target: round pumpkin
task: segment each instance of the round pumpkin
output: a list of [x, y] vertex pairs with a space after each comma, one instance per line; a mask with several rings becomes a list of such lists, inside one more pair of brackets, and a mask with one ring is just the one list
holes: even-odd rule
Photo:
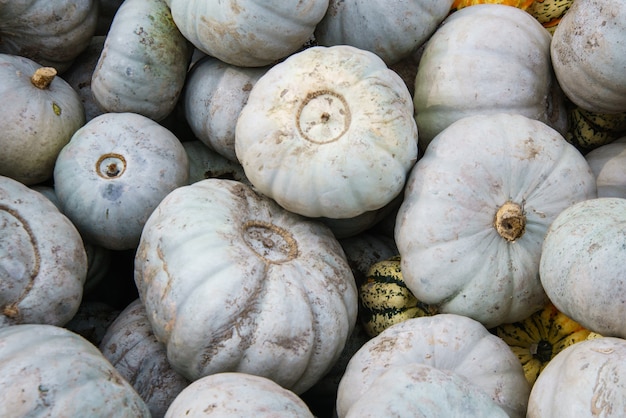
[[622, 0], [576, 0], [561, 21], [554, 33], [550, 49], [554, 71], [559, 83], [567, 97], [574, 103], [583, 109], [593, 112], [604, 113], [613, 113], [626, 112], [626, 55], [624, 45], [626, 41], [626, 9]]
[[216, 416], [217, 417], [249, 417], [270, 418], [277, 417], [314, 418], [306, 403], [292, 392], [282, 387], [275, 382], [264, 377], [243, 373], [226, 372], [204, 377], [194, 382], [182, 391], [172, 403], [166, 413], [165, 418]]
[[[391, 326], [364, 344], [352, 357], [340, 382], [337, 395], [337, 414], [339, 418], [346, 417], [351, 409], [376, 385], [376, 381], [387, 371], [393, 369], [402, 369], [409, 370], [414, 363], [430, 366], [459, 375], [483, 392], [512, 417], [523, 417], [525, 413], [530, 387], [526, 379], [520, 362], [503, 340], [489, 332], [482, 324], [468, 317], [452, 314], [438, 314], [409, 319]], [[401, 396], [408, 389], [402, 384], [390, 385], [386, 389], [386, 396], [393, 398]], [[439, 391], [439, 395], [432, 400], [445, 402], [445, 392]]]
[[95, 346], [82, 337], [66, 329], [51, 325], [35, 324], [24, 324], [0, 328], [0, 412], [1, 417], [79, 417], [86, 416], [96, 418], [151, 418], [149, 409], [132, 387], [106, 359]]
[[211, 178], [178, 188], [164, 198], [146, 222], [135, 257], [135, 282], [157, 339], [166, 345], [168, 358], [174, 369], [192, 381], [217, 372], [236, 371], [264, 376], [299, 394], [312, 386], [330, 369], [340, 354], [356, 322], [358, 303], [355, 281], [340, 243], [323, 224], [305, 219], [283, 209], [270, 199], [238, 181]]
[[173, 111], [183, 88], [192, 51], [191, 46], [179, 31], [172, 19], [171, 13], [164, 0], [126, 0], [120, 6], [116, 13], [108, 33], [100, 56], [92, 75], [91, 86], [92, 95], [100, 107], [107, 112], [127, 112], [138, 113], [156, 121], [162, 120]]
[[306, 2], [277, 0], [240, 0], [236, 2], [208, 2], [204, 0], [168, 0], [174, 21], [184, 36], [199, 50], [226, 63], [244, 67], [258, 67], [271, 64], [297, 51], [312, 37], [315, 27], [327, 11], [329, 0], [315, 0]]
[[156, 339], [141, 301], [137, 298], [123, 309], [107, 329], [98, 347], [104, 356], [133, 387], [144, 401], [149, 408], [153, 417], [163, 417], [171, 403], [182, 390], [188, 386], [189, 381], [173, 370], [167, 359], [165, 346]]
[[479, 4], [460, 9], [449, 16], [427, 42], [420, 60], [415, 80], [414, 105], [421, 149], [425, 149], [433, 138], [453, 121], [476, 114], [508, 113], [520, 114], [543, 122], [564, 133], [567, 126], [567, 118], [562, 94], [553, 75], [550, 54], [551, 36], [539, 22], [528, 13], [518, 8], [499, 4]]
[[377, 0], [362, 1], [358, 0], [330, 0], [327, 12], [315, 28], [315, 39], [321, 46], [349, 45], [372, 52], [380, 57], [389, 65], [393, 64], [408, 56], [420, 47], [432, 34], [449, 13], [453, 0], [397, 0], [393, 1]]
[[605, 337], [584, 341], [573, 345], [560, 352], [546, 367], [535, 383], [529, 397], [527, 418], [575, 417], [586, 418], [586, 417], [621, 418], [626, 410], [626, 383], [623, 378], [626, 374], [626, 339]]
[[562, 210], [574, 203], [596, 196], [596, 181], [584, 157], [556, 131], [543, 123], [520, 115], [502, 114], [470, 116], [457, 121], [440, 133], [431, 143], [410, 174], [403, 202], [398, 212], [395, 236], [402, 263], [401, 267], [404, 280], [417, 299], [427, 304], [438, 306], [439, 311], [470, 316], [491, 328], [500, 324], [519, 321], [545, 306], [547, 299], [539, 278], [539, 265], [544, 235], [550, 224]]
[[0, 7], [0, 53], [19, 55], [35, 61], [41, 65], [53, 67], [60, 73], [64, 72], [72, 63], [75, 58], [86, 48], [95, 32], [98, 18], [99, 0], [12, 0], [1, 2]]
[[590, 167], [596, 178], [598, 197], [613, 197], [626, 198], [626, 136], [609, 143], [598, 147], [586, 154], [585, 157]]
[[7, 105], [0, 114], [0, 125], [2, 129], [0, 140], [0, 175], [8, 176], [29, 186], [46, 181], [52, 177], [55, 161], [62, 147], [68, 142], [75, 131], [85, 123], [85, 113], [79, 96], [70, 85], [57, 75], [57, 71], [50, 67], [43, 67], [30, 59], [16, 55], [0, 54], [0, 96]]
[[81, 236], [73, 224], [50, 200], [40, 193], [8, 177], [0, 176], [0, 223], [2, 230], [0, 239], [0, 328], [11, 325], [26, 323], [65, 325], [77, 312], [82, 298], [88, 263]]
[[250, 182], [262, 193], [270, 197], [289, 211], [309, 217], [350, 218], [384, 207], [401, 193], [408, 172], [417, 159], [417, 134], [410, 94], [401, 78], [373, 53], [345, 45], [328, 47], [312, 47], [293, 55], [268, 70], [254, 85], [237, 121], [235, 144], [236, 154]]
[[546, 233], [541, 254], [540, 271], [541, 282], [549, 298], [560, 311], [585, 327], [602, 335], [626, 338], [626, 267], [622, 261], [626, 255], [626, 199], [611, 197], [604, 197], [575, 203], [564, 209], [552, 223]]
[[117, 250], [131, 249], [137, 246], [145, 221], [164, 196], [177, 187], [187, 184], [189, 172], [187, 155], [183, 146], [176, 136], [155, 121], [136, 113], [105, 113], [91, 120], [75, 133], [68, 144], [59, 153], [54, 170], [55, 190], [64, 213], [71, 219], [86, 240], [108, 249]]

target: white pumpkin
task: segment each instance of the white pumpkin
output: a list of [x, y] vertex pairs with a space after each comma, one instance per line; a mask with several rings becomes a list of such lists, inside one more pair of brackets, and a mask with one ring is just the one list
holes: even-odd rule
[[312, 47], [293, 55], [268, 70], [255, 84], [240, 114], [236, 127], [235, 150], [249, 180], [256, 188], [288, 210], [308, 217], [349, 218], [384, 207], [401, 193], [408, 172], [417, 159], [417, 134], [410, 94], [401, 78], [373, 53], [344, 45], [329, 47]]
[[527, 12], [518, 8], [499, 4], [479, 4], [465, 7], [451, 14], [427, 41], [420, 60], [415, 80], [414, 104], [421, 148], [425, 149], [435, 136], [454, 121], [470, 115], [490, 113], [515, 113], [539, 120], [564, 133], [567, 126], [567, 119], [562, 96], [552, 72], [550, 53], [551, 36], [541, 24]]
[[40, 193], [9, 177], [0, 176], [0, 223], [2, 227], [0, 237], [0, 328], [11, 325], [25, 323], [48, 324], [61, 326], [68, 322], [78, 310], [82, 298], [88, 263], [85, 248], [79, 232], [66, 216], [60, 212], [50, 200]]
[[626, 9], [622, 0], [575, 0], [555, 30], [551, 46], [551, 55], [555, 74], [564, 92], [571, 101], [585, 110], [601, 113], [613, 113], [626, 112], [626, 47]]
[[239, 163], [228, 159], [207, 146], [207, 145], [198, 139], [181, 142], [187, 154], [189, 165], [189, 183], [192, 183], [209, 178], [218, 178], [236, 180], [244, 183], [249, 184], [246, 177], [243, 169]]
[[626, 340], [619, 338], [604, 337], [579, 342], [559, 352], [546, 366], [535, 382], [529, 397], [527, 418], [573, 417], [582, 418], [622, 418], [626, 411]]
[[389, 65], [393, 64], [407, 57], [421, 46], [432, 34], [449, 13], [453, 0], [396, 0], [392, 1], [384, 0], [331, 0], [327, 11], [324, 17], [316, 27], [315, 38], [319, 45], [328, 46], [345, 44], [373, 52], [379, 56]]
[[105, 113], [91, 120], [75, 133], [70, 141], [59, 153], [54, 170], [55, 191], [65, 214], [71, 219], [86, 240], [112, 250], [133, 249], [138, 244], [143, 226], [148, 217], [164, 196], [177, 187], [187, 184], [189, 172], [187, 155], [183, 146], [176, 136], [158, 123], [144, 116], [133, 113]]
[[594, 149], [587, 153], [585, 157], [596, 178], [596, 182], [598, 191], [598, 197], [615, 197], [626, 198], [626, 136], [617, 140]]
[[539, 263], [544, 235], [550, 224], [562, 210], [574, 203], [597, 196], [595, 178], [583, 156], [556, 131], [543, 123], [520, 115], [491, 114], [470, 116], [454, 122], [434, 139], [414, 168], [408, 180], [404, 200], [398, 212], [395, 234], [396, 241], [402, 260], [402, 273], [407, 286], [421, 302], [439, 307], [439, 311], [470, 316], [489, 327], [522, 320], [545, 305], [547, 298], [539, 278]]
[[205, 53], [229, 64], [247, 67], [265, 66], [294, 53], [310, 39], [318, 22], [322, 19], [328, 7], [328, 0], [313, 0], [305, 2], [289, 0], [239, 0], [217, 1], [195, 0], [168, 0], [174, 21], [184, 36], [200, 50]]
[[626, 252], [626, 199], [614, 197], [605, 197], [578, 202], [564, 209], [552, 223], [546, 234], [541, 254], [540, 272], [541, 282], [549, 298], [560, 311], [586, 328], [605, 336], [626, 337], [626, 267], [623, 262]]
[[340, 354], [356, 322], [357, 296], [355, 281], [341, 246], [327, 227], [284, 210], [273, 201], [240, 182], [211, 178], [178, 188], [165, 197], [146, 222], [135, 258], [135, 282], [156, 337], [166, 345], [168, 358], [174, 369], [192, 381], [211, 374], [228, 371], [237, 371], [264, 376], [297, 393], [302, 393], [318, 381], [332, 366]]
[[[415, 364], [431, 366], [445, 372], [451, 372], [465, 379], [469, 385], [475, 386], [476, 390], [464, 388], [471, 392], [482, 391], [511, 417], [524, 417], [530, 387], [517, 356], [511, 351], [503, 340], [489, 332], [482, 324], [465, 316], [450, 314], [439, 314], [409, 319], [391, 326], [367, 342], [353, 355], [339, 384], [337, 396], [337, 414], [339, 418], [352, 416], [350, 410], [368, 395], [373, 388], [380, 388], [380, 379], [389, 383], [384, 373], [393, 369], [402, 369], [409, 371]], [[400, 397], [407, 389], [403, 384], [386, 384], [387, 399]], [[432, 403], [445, 402], [445, 395], [440, 388], [439, 395], [432, 399]], [[407, 379], [411, 376], [400, 377], [394, 372], [398, 379]]]

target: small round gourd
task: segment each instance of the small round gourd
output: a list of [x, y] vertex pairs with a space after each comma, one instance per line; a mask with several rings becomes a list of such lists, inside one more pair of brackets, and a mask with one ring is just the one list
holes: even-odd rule
[[588, 111], [578, 106], [573, 106], [569, 111], [570, 126], [565, 136], [566, 140], [574, 145], [584, 154], [585, 154], [601, 146], [613, 142], [626, 133], [626, 112], [616, 113], [601, 113]]
[[137, 245], [145, 221], [164, 196], [177, 187], [187, 184], [189, 172], [187, 155], [183, 146], [176, 136], [158, 123], [144, 116], [133, 113], [105, 113], [91, 120], [75, 133], [70, 141], [59, 153], [54, 171], [55, 190], [64, 212], [73, 222], [86, 240], [112, 250], [132, 249]]
[[85, 113], [79, 96], [70, 85], [57, 75], [57, 71], [51, 67], [45, 67], [27, 58], [15, 55], [0, 54], [0, 96], [6, 105], [0, 115], [0, 125], [2, 129], [0, 140], [0, 175], [8, 176], [29, 186], [46, 181], [52, 177], [55, 161], [61, 149], [70, 139], [74, 132], [85, 123]]
[[[493, 334], [478, 322], [467, 317], [453, 314], [438, 314], [409, 319], [391, 326], [364, 344], [352, 357], [340, 382], [337, 395], [337, 414], [339, 418], [344, 418], [355, 404], [359, 402], [382, 374], [393, 368], [410, 368], [412, 364], [423, 364], [462, 376], [481, 390], [512, 417], [523, 417], [525, 413], [530, 387], [526, 379], [520, 362], [503, 340]], [[404, 385], [388, 385], [387, 390], [390, 397], [400, 396], [406, 389]]]
[[270, 197], [289, 211], [309, 217], [350, 218], [384, 207], [401, 193], [407, 174], [417, 159], [417, 134], [410, 94], [401, 78], [373, 53], [345, 45], [327, 47], [312, 47], [293, 55], [268, 70], [255, 84], [237, 122], [235, 145], [236, 154], [250, 182], [262, 193]]
[[342, 45], [349, 45], [372, 52], [382, 58], [389, 66], [405, 58], [420, 47], [432, 34], [448, 14], [453, 0], [413, 0], [409, 1], [399, 0], [390, 1], [382, 0], [372, 0], [365, 2], [357, 0], [331, 0], [326, 13], [315, 29], [315, 38], [319, 45], [325, 46]]
[[314, 418], [306, 403], [295, 394], [267, 378], [250, 374], [233, 372], [223, 372], [204, 377], [193, 382], [176, 397], [165, 414], [165, 418], [192, 417], [247, 417], [270, 418], [278, 417], [309, 418]]
[[270, 199], [241, 182], [211, 178], [175, 189], [162, 200], [145, 224], [135, 259], [135, 282], [157, 340], [166, 345], [168, 358], [174, 369], [190, 380], [225, 371], [238, 371], [266, 377], [299, 394], [311, 387], [330, 369], [340, 354], [356, 322], [358, 299], [354, 278], [340, 244], [327, 227], [284, 210]]
[[557, 354], [538, 377], [529, 397], [527, 418], [577, 417], [584, 418], [590, 417], [621, 418], [626, 410], [626, 383], [624, 379], [626, 375], [626, 340], [619, 338], [603, 337], [580, 342], [569, 347]]
[[626, 135], [612, 142], [596, 148], [585, 155], [587, 161], [596, 178], [598, 197], [613, 197], [626, 198]]
[[312, 36], [315, 28], [328, 9], [329, 0], [312, 0], [307, 2], [275, 0], [244, 0], [221, 2], [198, 0], [168, 0], [175, 23], [185, 37], [199, 50], [226, 63], [244, 67], [259, 67], [271, 64], [290, 55], [300, 49]]
[[60, 212], [50, 200], [40, 193], [9, 177], [0, 176], [0, 222], [1, 228], [0, 239], [0, 328], [11, 325], [27, 323], [63, 325], [71, 319], [78, 309], [82, 298], [88, 263], [84, 245], [79, 232], [66, 216]]
[[539, 271], [542, 285], [550, 299], [559, 310], [585, 327], [604, 336], [614, 336], [626, 338], [626, 267], [623, 262], [626, 252], [626, 199], [611, 197], [590, 199], [573, 204], [562, 211], [552, 223], [547, 231], [543, 244]]
[[95, 346], [82, 337], [64, 328], [40, 324], [21, 324], [0, 329], [0, 417], [79, 417], [102, 418], [151, 418], [149, 409], [132, 387], [106, 359]]
[[453, 121], [476, 114], [508, 113], [519, 114], [544, 122], [560, 132], [566, 132], [567, 121], [562, 92], [558, 88], [552, 69], [550, 58], [551, 36], [539, 22], [528, 13], [518, 8], [499, 4], [479, 4], [469, 7], [465, 7], [451, 14], [428, 40], [420, 60], [415, 80], [414, 105], [421, 149], [425, 149], [433, 138]]
[[626, 9], [622, 0], [576, 0], [572, 5], [555, 30], [550, 49], [553, 67], [558, 81], [566, 96], [575, 104], [585, 110], [601, 113], [615, 113], [626, 112], [626, 55], [624, 45], [626, 41]]
[[556, 131], [543, 123], [520, 115], [504, 114], [470, 116], [454, 122], [434, 139], [414, 168], [408, 179], [403, 202], [398, 212], [395, 238], [402, 261], [403, 279], [416, 298], [424, 303], [437, 306], [439, 311], [470, 316], [491, 328], [500, 324], [519, 321], [545, 306], [547, 299], [538, 275], [543, 237], [550, 224], [562, 210], [574, 203], [596, 197], [596, 181], [584, 157]]

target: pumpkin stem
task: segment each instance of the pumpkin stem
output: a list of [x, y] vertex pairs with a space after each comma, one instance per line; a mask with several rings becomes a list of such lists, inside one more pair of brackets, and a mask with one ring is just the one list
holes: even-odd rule
[[56, 68], [51, 67], [42, 67], [37, 69], [31, 78], [31, 81], [34, 86], [40, 89], [46, 89], [51, 83], [57, 74]]
[[499, 235], [508, 241], [513, 242], [525, 233], [526, 217], [522, 206], [514, 202], [508, 201], [500, 207], [496, 213], [494, 221], [494, 225]]

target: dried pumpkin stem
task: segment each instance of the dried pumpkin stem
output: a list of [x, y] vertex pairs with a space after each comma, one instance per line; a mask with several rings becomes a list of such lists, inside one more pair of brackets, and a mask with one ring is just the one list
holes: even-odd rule
[[499, 235], [508, 241], [512, 242], [521, 237], [525, 233], [526, 218], [523, 207], [514, 202], [508, 201], [500, 207], [496, 213], [494, 221], [494, 225]]
[[56, 68], [51, 67], [42, 67], [37, 69], [30, 79], [33, 85], [40, 89], [46, 89], [50, 84], [53, 80], [57, 74]]

